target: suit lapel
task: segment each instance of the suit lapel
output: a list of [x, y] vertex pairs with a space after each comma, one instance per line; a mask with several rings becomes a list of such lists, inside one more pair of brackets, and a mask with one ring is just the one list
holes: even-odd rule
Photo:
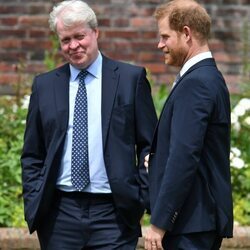
[[109, 126], [112, 110], [113, 105], [119, 80], [119, 75], [117, 71], [118, 66], [115, 62], [111, 60], [104, 56], [103, 55], [102, 76], [102, 129], [103, 145], [105, 149], [106, 142]]
[[60, 67], [56, 73], [55, 78], [53, 82], [55, 100], [57, 111], [58, 123], [60, 127], [61, 130], [65, 130], [66, 131], [68, 126], [69, 110], [69, 81], [70, 73], [69, 66], [70, 65], [66, 64], [61, 67]]
[[[184, 73], [179, 79], [176, 83], [174, 87], [169, 94], [163, 107], [162, 110], [163, 111], [167, 103], [171, 96], [181, 83], [182, 81], [185, 77], [187, 75], [194, 70], [200, 67], [205, 66], [216, 66], [215, 62], [213, 58], [207, 58], [209, 59], [205, 59], [197, 63], [187, 70], [188, 71]], [[159, 121], [161, 117], [161, 115], [160, 114], [160, 116]], [[160, 113], [162, 114], [163, 112]]]

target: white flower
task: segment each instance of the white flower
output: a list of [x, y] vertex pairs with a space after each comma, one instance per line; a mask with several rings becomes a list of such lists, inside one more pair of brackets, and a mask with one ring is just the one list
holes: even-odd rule
[[238, 104], [239, 105], [245, 108], [245, 110], [250, 110], [250, 99], [248, 98], [244, 98], [240, 100]]
[[231, 150], [232, 154], [237, 157], [239, 157], [241, 155], [241, 151], [236, 147], [232, 147]]
[[231, 122], [232, 124], [236, 124], [238, 121], [238, 117], [233, 111], [231, 114]]
[[18, 107], [15, 103], [12, 107], [13, 113], [16, 113], [18, 109]]
[[12, 96], [8, 95], [4, 98], [6, 98], [6, 100], [12, 100]]
[[233, 113], [237, 116], [241, 116], [245, 115], [246, 111], [250, 110], [250, 99], [248, 98], [242, 98], [234, 108], [232, 113]]
[[231, 161], [234, 157], [234, 155], [231, 151], [230, 153], [230, 159]]
[[250, 126], [250, 116], [249, 116], [245, 118], [244, 122], [248, 125]]
[[232, 124], [232, 128], [237, 132], [239, 132], [241, 128], [241, 126], [240, 122], [237, 121], [236, 123]]
[[237, 116], [243, 116], [245, 114], [246, 110], [244, 106], [242, 105], [237, 104], [234, 108], [233, 111], [233, 113]]
[[29, 104], [30, 100], [30, 96], [29, 95], [25, 95], [23, 98], [22, 103], [22, 108], [24, 109], [28, 109]]
[[245, 164], [245, 163], [242, 159], [238, 157], [234, 157], [231, 161], [231, 166], [236, 168], [239, 169], [243, 168]]

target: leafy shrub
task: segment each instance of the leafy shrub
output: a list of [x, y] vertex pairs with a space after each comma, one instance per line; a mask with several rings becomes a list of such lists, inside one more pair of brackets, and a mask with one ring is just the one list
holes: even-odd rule
[[237, 100], [232, 109], [231, 116], [232, 131], [231, 134], [231, 151], [230, 158], [231, 162], [232, 182], [233, 191], [234, 207], [234, 211], [235, 221], [243, 225], [250, 225], [250, 142], [250, 98], [244, 97], [235, 96], [231, 98], [234, 98], [233, 103], [235, 103], [235, 99]]
[[16, 99], [12, 97], [1, 97], [0, 102], [0, 112], [1, 116], [0, 131], [1, 135], [0, 140], [0, 210], [0, 226], [23, 226], [25, 225], [23, 217], [23, 208], [22, 195], [21, 178], [20, 157], [23, 139], [25, 120], [27, 109], [23, 107], [16, 104]]

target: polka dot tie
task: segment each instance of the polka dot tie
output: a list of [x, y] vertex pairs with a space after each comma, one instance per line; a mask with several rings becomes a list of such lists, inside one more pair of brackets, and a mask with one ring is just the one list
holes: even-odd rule
[[89, 175], [88, 152], [88, 123], [87, 100], [87, 95], [85, 83], [85, 79], [88, 73], [86, 70], [82, 70], [78, 75], [79, 79], [79, 86], [78, 91], [76, 97], [74, 110], [73, 129], [72, 157], [71, 176], [73, 186], [79, 191], [81, 191], [89, 184], [90, 180]]

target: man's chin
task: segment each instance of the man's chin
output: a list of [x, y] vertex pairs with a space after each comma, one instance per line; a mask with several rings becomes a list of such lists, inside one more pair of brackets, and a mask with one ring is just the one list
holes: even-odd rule
[[72, 61], [70, 61], [70, 64], [74, 66], [75, 68], [80, 69], [86, 68], [85, 64], [80, 62]]
[[165, 56], [164, 61], [166, 65], [171, 65], [171, 61], [172, 61], [170, 57], [169, 56]]

